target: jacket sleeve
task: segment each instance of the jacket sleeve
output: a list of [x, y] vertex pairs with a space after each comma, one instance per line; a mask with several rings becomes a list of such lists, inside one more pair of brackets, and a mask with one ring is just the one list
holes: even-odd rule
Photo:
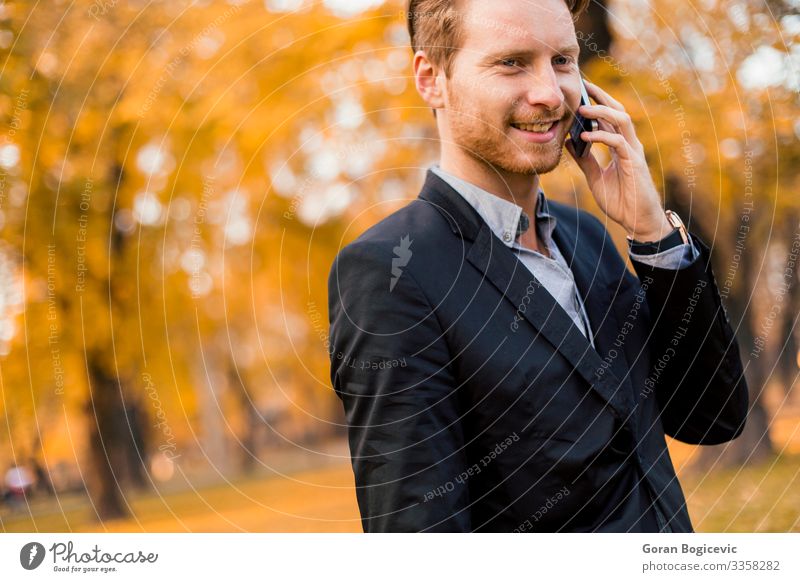
[[711, 268], [709, 248], [696, 235], [690, 235], [700, 254], [690, 265], [678, 270], [662, 269], [631, 260], [640, 281], [648, 281], [645, 294], [652, 321], [652, 329], [650, 338], [652, 365], [648, 381], [652, 382], [661, 410], [661, 418], [666, 434], [686, 443], [709, 445], [718, 444], [736, 438], [743, 430], [748, 408], [748, 392], [738, 346], [722, 303]]
[[455, 380], [450, 368], [450, 356], [443, 331], [428, 300], [406, 267], [393, 263], [392, 244], [356, 243], [344, 249], [334, 262], [329, 281], [331, 383], [344, 405], [358, 502], [365, 532], [470, 531], [469, 497], [465, 481], [466, 459]]

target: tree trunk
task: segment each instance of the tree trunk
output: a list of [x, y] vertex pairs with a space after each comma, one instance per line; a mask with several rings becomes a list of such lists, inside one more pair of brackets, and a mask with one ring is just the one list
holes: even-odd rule
[[240, 444], [240, 466], [243, 472], [250, 473], [256, 468], [258, 440], [257, 435], [259, 427], [262, 422], [245, 382], [237, 369], [236, 363], [232, 357], [228, 360], [228, 385], [236, 396], [244, 421], [244, 428], [239, 438]]
[[[800, 313], [800, 285], [798, 285], [797, 264], [793, 265], [787, 260], [786, 269], [788, 269], [786, 280], [788, 287], [784, 301], [784, 309], [778, 322], [779, 343], [778, 347], [776, 377], [780, 379], [784, 394], [787, 398], [791, 394], [798, 372], [798, 345], [795, 332], [795, 326], [797, 318]], [[787, 255], [792, 252], [792, 247], [798, 223], [798, 216], [796, 212], [787, 212], [783, 227], [783, 236], [787, 246]]]
[[[210, 342], [202, 355], [197, 358], [194, 370], [199, 413], [202, 453], [212, 469], [223, 476], [228, 475], [231, 465], [226, 432], [226, 423], [223, 411], [223, 398], [227, 379], [225, 373], [218, 364], [217, 346]], [[199, 349], [203, 349], [202, 344]]]
[[90, 389], [90, 400], [87, 406], [89, 429], [89, 444], [88, 448], [90, 469], [84, 473], [87, 484], [87, 491], [100, 521], [126, 517], [130, 514], [121, 492], [119, 480], [114, 468], [120, 460], [120, 433], [126, 426], [120, 388], [115, 380], [106, 374], [94, 355], [87, 354]]
[[606, 0], [596, 0], [591, 2], [588, 8], [581, 16], [576, 23], [576, 30], [580, 47], [579, 65], [582, 67], [592, 60], [596, 58], [601, 51], [607, 54], [612, 41], [612, 36], [608, 24], [608, 11], [606, 7]]

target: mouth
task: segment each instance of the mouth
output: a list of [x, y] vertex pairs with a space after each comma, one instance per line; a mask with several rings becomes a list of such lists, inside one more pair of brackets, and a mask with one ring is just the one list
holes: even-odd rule
[[536, 144], [543, 144], [548, 143], [555, 139], [557, 134], [557, 129], [561, 120], [556, 119], [548, 121], [532, 123], [512, 123], [511, 126], [515, 132], [526, 142]]
[[552, 120], [547, 122], [527, 123], [512, 123], [511, 125], [516, 129], [530, 133], [546, 134], [557, 124], [559, 120]]

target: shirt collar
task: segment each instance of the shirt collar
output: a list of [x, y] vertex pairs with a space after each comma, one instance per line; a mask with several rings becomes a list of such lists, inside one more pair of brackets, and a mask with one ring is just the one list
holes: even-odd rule
[[[431, 167], [432, 171], [446, 182], [470, 204], [487, 224], [494, 234], [508, 247], [512, 247], [516, 241], [520, 220], [524, 212], [520, 206], [497, 196], [473, 184], [455, 176], [441, 169], [440, 165], [436, 164]], [[536, 220], [549, 238], [555, 225], [555, 217], [549, 213], [548, 203], [543, 191], [540, 187], [537, 194], [536, 214]]]

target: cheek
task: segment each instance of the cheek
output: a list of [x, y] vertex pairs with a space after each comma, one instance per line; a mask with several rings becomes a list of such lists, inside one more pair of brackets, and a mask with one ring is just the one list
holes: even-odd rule
[[574, 113], [580, 104], [580, 87], [579, 80], [570, 78], [569, 81], [565, 81], [561, 88], [564, 95], [565, 103], [570, 112]]

